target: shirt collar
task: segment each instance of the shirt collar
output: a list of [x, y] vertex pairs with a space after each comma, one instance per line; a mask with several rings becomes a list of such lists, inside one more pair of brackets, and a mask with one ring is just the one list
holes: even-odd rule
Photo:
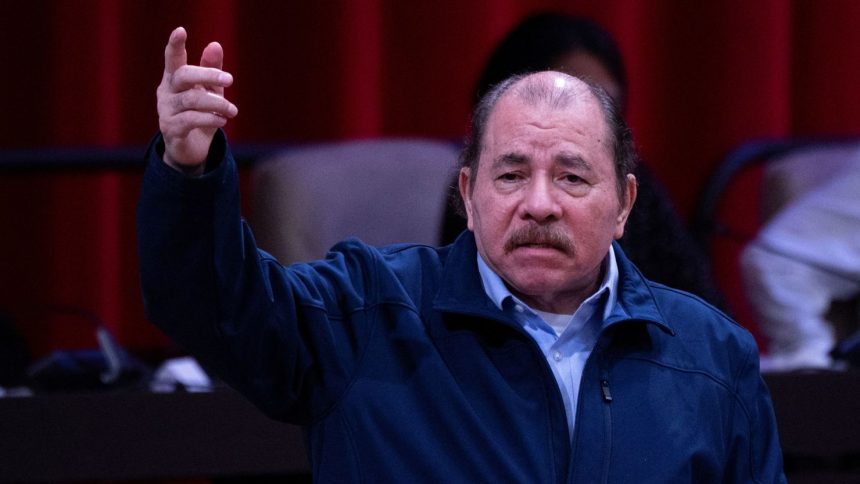
[[[602, 313], [602, 320], [607, 319], [615, 305], [617, 300], [617, 290], [619, 274], [614, 249], [610, 244], [607, 256], [602, 263], [605, 269], [603, 279], [598, 289], [586, 301], [591, 300], [605, 291], [608, 293]], [[478, 252], [477, 257], [478, 268], [484, 288], [487, 295], [499, 309], [503, 309], [503, 303], [508, 297], [522, 303], [506, 286], [500, 276], [493, 271], [485, 262]]]

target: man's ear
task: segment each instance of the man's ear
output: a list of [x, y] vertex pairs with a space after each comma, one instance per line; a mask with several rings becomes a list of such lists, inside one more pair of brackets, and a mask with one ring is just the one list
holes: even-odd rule
[[463, 167], [460, 169], [458, 181], [460, 195], [463, 202], [467, 218], [467, 226], [469, 230], [473, 230], [473, 215], [471, 199], [471, 191], [470, 187], [471, 179], [471, 170], [467, 167]]
[[614, 236], [615, 239], [619, 239], [623, 236], [626, 222], [633, 207], [637, 196], [637, 180], [633, 174], [629, 174], [628, 173], [624, 200], [620, 200], [620, 209], [616, 221], [616, 230]]

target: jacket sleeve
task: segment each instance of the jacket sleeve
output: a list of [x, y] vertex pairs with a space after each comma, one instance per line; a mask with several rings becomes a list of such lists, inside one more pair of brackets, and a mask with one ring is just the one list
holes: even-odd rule
[[734, 437], [729, 465], [726, 471], [725, 482], [740, 483], [754, 482], [763, 484], [782, 483], [787, 482], [784, 473], [782, 455], [775, 417], [770, 396], [759, 370], [758, 352], [754, 345], [750, 344], [751, 348], [739, 370], [736, 382], [736, 409], [734, 419]]
[[271, 417], [299, 424], [307, 424], [333, 406], [347, 386], [369, 334], [367, 319], [360, 317], [366, 278], [348, 276], [371, 272], [353, 266], [360, 262], [335, 252], [325, 262], [284, 267], [256, 246], [251, 232], [240, 215], [237, 168], [223, 133], [219, 131], [210, 150], [205, 174], [197, 178], [188, 177], [162, 163], [163, 141], [158, 135], [147, 150], [147, 164], [139, 201], [137, 222], [141, 285], [147, 317], [200, 361], [206, 367], [243, 394]]

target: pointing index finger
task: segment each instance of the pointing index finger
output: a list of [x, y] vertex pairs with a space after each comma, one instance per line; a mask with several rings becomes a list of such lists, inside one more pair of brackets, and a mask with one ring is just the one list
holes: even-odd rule
[[177, 27], [171, 34], [167, 45], [165, 49], [165, 73], [172, 74], [181, 67], [187, 64], [187, 53], [185, 48], [185, 44], [187, 37], [187, 33], [183, 27]]

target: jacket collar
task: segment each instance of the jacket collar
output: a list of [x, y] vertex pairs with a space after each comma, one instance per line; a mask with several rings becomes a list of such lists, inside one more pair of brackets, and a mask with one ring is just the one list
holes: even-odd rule
[[652, 283], [648, 281], [635, 265], [629, 260], [618, 242], [614, 240], [613, 245], [619, 272], [618, 289], [618, 299], [615, 306], [604, 323], [604, 328], [626, 321], [634, 320], [653, 324], [666, 333], [674, 336], [675, 332], [667, 322], [659, 308], [651, 291]]
[[[473, 233], [467, 229], [448, 247], [449, 251], [443, 271], [441, 287], [434, 300], [434, 309], [444, 312], [453, 312], [510, 322], [503, 312], [496, 307], [485, 292], [476, 263], [477, 251]], [[654, 324], [666, 333], [674, 335], [672, 328], [666, 323], [652, 294], [650, 284], [627, 257], [617, 242], [613, 242], [619, 273], [617, 302], [604, 323], [604, 329], [628, 321], [637, 321]]]
[[434, 309], [444, 312], [454, 312], [500, 320], [507, 321], [508, 319], [501, 310], [497, 308], [485, 292], [477, 266], [477, 250], [473, 232], [466, 230], [460, 234], [452, 245], [448, 246], [450, 251], [446, 259], [443, 271], [441, 287], [434, 300]]

